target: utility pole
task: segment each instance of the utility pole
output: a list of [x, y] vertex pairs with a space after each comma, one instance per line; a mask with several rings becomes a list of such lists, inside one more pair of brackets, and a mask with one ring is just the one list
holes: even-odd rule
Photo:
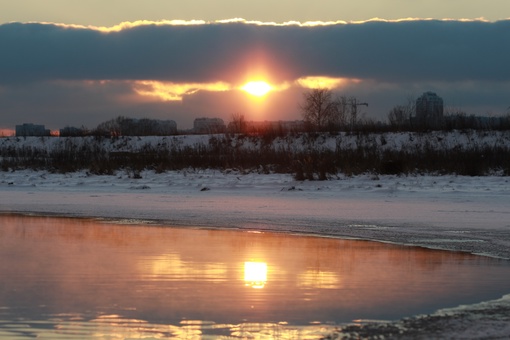
[[368, 103], [359, 103], [356, 98], [351, 98], [350, 102], [351, 106], [351, 129], [353, 128], [357, 121], [357, 112], [358, 106], [367, 106], [368, 108]]

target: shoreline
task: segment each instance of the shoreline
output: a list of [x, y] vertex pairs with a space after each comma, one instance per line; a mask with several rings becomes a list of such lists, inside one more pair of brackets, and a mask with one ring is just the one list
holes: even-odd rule
[[43, 214], [149, 221], [186, 226], [204, 226], [296, 232], [308, 234], [364, 239], [438, 249], [460, 251], [510, 260], [510, 206], [506, 203], [510, 197], [509, 177], [497, 176], [474, 177], [454, 176], [375, 176], [370, 174], [350, 177], [344, 176], [328, 181], [295, 181], [291, 175], [188, 170], [158, 174], [151, 171], [144, 171], [139, 178], [132, 178], [129, 173], [119, 172], [113, 176], [96, 176], [83, 172], [57, 174], [40, 171], [23, 170], [14, 172], [0, 172], [0, 212], [35, 212]]
[[[432, 244], [427, 245], [422, 243], [405, 242], [396, 240], [387, 240], [379, 238], [373, 238], [357, 235], [330, 234], [322, 232], [318, 232], [288, 229], [282, 229], [282, 226], [274, 227], [270, 225], [266, 225], [266, 229], [245, 227], [237, 227], [202, 224], [177, 224], [171, 221], [165, 220], [147, 220], [149, 219], [140, 220], [133, 218], [90, 216], [75, 215], [71, 213], [67, 214], [47, 212], [29, 211], [4, 211], [0, 210], [0, 216], [7, 215], [36, 217], [65, 218], [91, 220], [121, 225], [133, 225], [163, 227], [174, 228], [187, 228], [211, 230], [226, 230], [249, 231], [255, 231], [275, 233], [283, 233], [293, 235], [315, 237], [319, 237], [348, 240], [353, 240], [368, 241], [410, 247], [419, 247], [432, 250], [436, 250], [467, 253], [473, 255], [494, 258], [492, 259], [510, 261], [510, 258], [489, 253], [477, 253], [466, 250], [443, 247]], [[454, 242], [463, 242], [461, 241], [451, 241]]]

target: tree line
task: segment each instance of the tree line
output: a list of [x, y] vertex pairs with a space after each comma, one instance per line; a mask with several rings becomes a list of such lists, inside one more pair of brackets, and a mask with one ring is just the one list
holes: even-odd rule
[[96, 129], [90, 130], [84, 127], [79, 128], [71, 127], [66, 127], [60, 130], [60, 136], [66, 137], [77, 136], [85, 136], [89, 135], [94, 136], [108, 136], [112, 137], [125, 136], [165, 136], [177, 134], [177, 126], [175, 121], [171, 120], [158, 120], [145, 118], [137, 119], [120, 116], [118, 117], [99, 124]]
[[416, 107], [416, 99], [408, 97], [406, 103], [394, 106], [387, 114], [387, 122], [379, 122], [368, 119], [363, 119], [359, 114], [359, 106], [369, 106], [355, 97], [337, 96], [336, 98], [331, 90], [324, 88], [317, 88], [304, 93], [300, 107], [303, 119], [307, 127], [307, 131], [365, 131], [374, 132], [397, 131], [416, 131], [420, 132], [432, 130], [463, 130], [467, 129], [510, 130], [510, 106], [507, 114], [502, 116], [483, 116], [469, 115], [458, 109], [447, 109], [441, 121], [432, 123], [415, 119]]
[[[406, 102], [395, 106], [388, 112], [386, 122], [376, 121], [365, 117], [360, 113], [363, 107], [368, 107], [368, 103], [363, 102], [352, 96], [335, 96], [332, 90], [324, 88], [316, 88], [303, 93], [302, 101], [299, 105], [302, 118], [302, 124], [288, 124], [296, 122], [277, 122], [255, 125], [251, 122], [247, 122], [242, 114], [237, 112], [233, 114], [224, 132], [228, 133], [275, 134], [281, 136], [287, 133], [302, 132], [333, 132], [346, 131], [373, 132], [412, 131], [423, 132], [433, 130], [465, 130], [469, 129], [482, 130], [510, 130], [510, 108], [505, 116], [481, 116], [469, 115], [457, 109], [447, 109], [444, 116], [439, 123], [429, 124], [425, 121], [413, 120], [416, 109], [416, 100], [409, 96]], [[136, 119], [121, 116], [99, 124], [95, 129], [68, 127], [60, 130], [60, 136], [108, 136], [112, 137], [125, 136], [166, 136], [180, 134], [174, 120]]]

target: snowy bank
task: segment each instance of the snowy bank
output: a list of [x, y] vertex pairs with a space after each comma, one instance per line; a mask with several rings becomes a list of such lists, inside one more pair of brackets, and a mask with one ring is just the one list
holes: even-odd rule
[[339, 173], [360, 175], [366, 172], [384, 174], [411, 174], [422, 173], [459, 174], [473, 176], [496, 174], [510, 175], [510, 131], [468, 131], [401, 132], [383, 132], [379, 133], [357, 132], [283, 134], [234, 134], [162, 136], [127, 136], [113, 137], [97, 136], [75, 137], [22, 137], [0, 138], [0, 169], [7, 171], [14, 169], [41, 169], [65, 173], [85, 170], [95, 174], [112, 174], [121, 169], [130, 169], [137, 172], [144, 169], [153, 169], [160, 172], [190, 168], [227, 170], [233, 168], [264, 173], [293, 173], [296, 179], [333, 179]]
[[0, 206], [2, 211], [33, 212], [95, 217], [155, 221], [180, 225], [197, 225], [240, 228], [256, 228], [371, 239], [452, 250], [457, 250], [510, 259], [510, 178], [501, 176], [468, 177], [454, 176], [397, 176], [367, 175], [351, 177], [341, 176], [337, 180], [323, 181], [295, 181], [291, 175], [281, 174], [262, 175], [255, 173], [242, 174], [236, 171], [222, 172], [210, 170], [200, 171], [180, 171], [157, 174], [152, 171], [142, 172], [140, 178], [134, 178], [129, 171], [121, 171], [112, 176], [96, 176], [83, 172], [60, 174], [25, 171], [0, 172]]

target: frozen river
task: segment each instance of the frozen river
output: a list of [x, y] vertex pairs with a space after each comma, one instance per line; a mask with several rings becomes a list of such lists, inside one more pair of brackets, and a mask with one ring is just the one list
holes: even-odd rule
[[148, 337], [182, 339], [198, 336], [271, 339], [319, 339], [343, 324], [373, 320], [396, 320], [409, 315], [432, 313], [440, 308], [476, 303], [497, 298], [507, 293], [510, 264], [506, 261], [456, 252], [441, 251], [357, 240], [349, 240], [277, 233], [108, 223], [95, 220], [29, 216], [0, 214], [0, 271], [2, 275], [0, 294], [0, 338], [19, 339], [37, 337], [70, 339], [116, 337]]
[[[251, 173], [203, 171], [187, 171], [159, 174], [144, 172], [141, 178], [134, 179], [127, 173], [119, 173], [114, 176], [92, 176], [85, 173], [53, 174], [45, 172], [19, 171], [0, 173], [0, 212], [18, 212], [81, 217], [98, 217], [133, 223], [232, 228], [250, 231], [273, 231], [370, 240], [479, 254], [489, 257], [510, 259], [510, 187], [507, 177], [409, 176], [376, 176], [340, 177], [336, 180], [321, 182], [296, 182], [288, 175], [262, 175]], [[441, 320], [452, 313], [458, 316], [446, 326], [435, 324], [433, 329], [446, 338], [458, 335], [463, 338], [510, 334], [508, 313], [497, 312], [509, 310], [508, 291], [480, 307], [482, 317], [472, 311], [466, 314], [467, 307], [447, 312], [440, 310], [434, 313]], [[405, 331], [407, 323], [389, 324]], [[409, 326], [423, 328], [424, 333], [433, 331], [422, 324]], [[479, 276], [479, 280], [486, 280], [487, 276]], [[467, 323], [462, 321], [469, 315]]]

